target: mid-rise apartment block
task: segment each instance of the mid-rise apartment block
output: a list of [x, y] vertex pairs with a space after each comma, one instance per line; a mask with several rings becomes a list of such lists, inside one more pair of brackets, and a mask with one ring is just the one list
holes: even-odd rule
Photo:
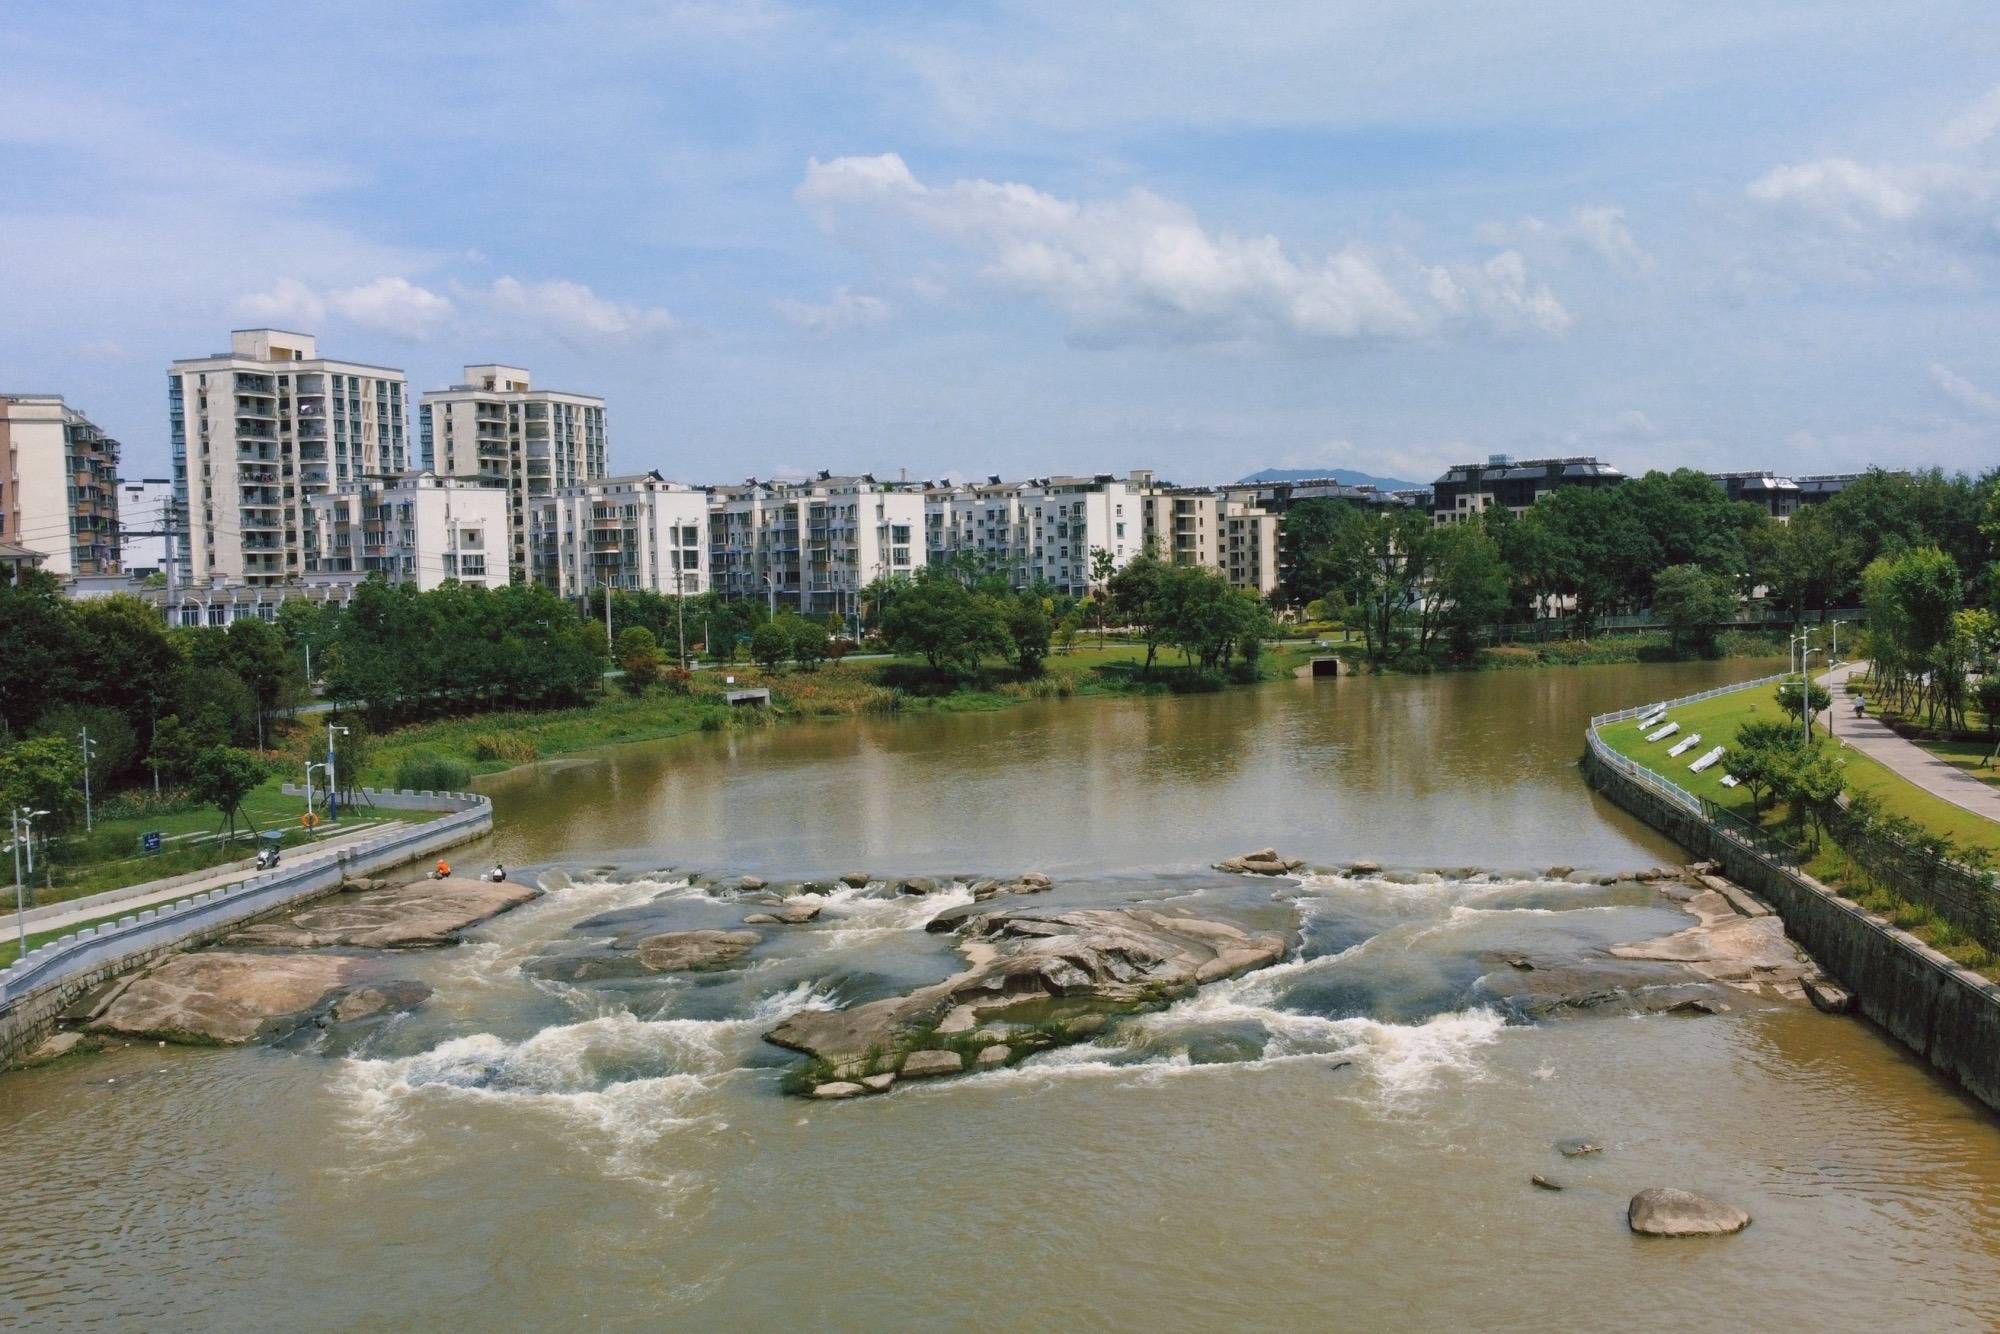
[[1455, 465], [1433, 485], [1432, 510], [1434, 521], [1440, 524], [1469, 521], [1489, 508], [1505, 506], [1517, 515], [1523, 514], [1544, 496], [1567, 486], [1600, 487], [1622, 483], [1626, 476], [1615, 467], [1588, 456], [1525, 460], [1517, 461], [1504, 454], [1494, 454], [1483, 464]]
[[369, 477], [408, 469], [406, 383], [401, 370], [320, 357], [314, 336], [272, 329], [233, 331], [230, 352], [174, 362], [169, 371], [169, 409], [176, 503], [187, 525], [187, 540], [178, 553], [183, 575], [204, 583], [219, 578], [255, 586], [297, 580], [310, 570], [319, 545], [312, 529], [312, 498]]
[[394, 584], [412, 584], [424, 592], [450, 580], [496, 588], [509, 584], [507, 499], [501, 490], [461, 479], [440, 477], [426, 472], [365, 479], [311, 498], [314, 568], [321, 574], [379, 575]]
[[148, 479], [126, 480], [119, 484], [119, 511], [121, 526], [121, 565], [123, 572], [142, 578], [165, 573], [168, 567], [170, 534], [176, 540], [181, 526], [175, 504], [172, 479]]
[[43, 571], [65, 577], [113, 574], [120, 568], [118, 470], [120, 445], [59, 396], [34, 394], [0, 395], [0, 540], [40, 553]]
[[601, 587], [649, 591], [674, 596], [694, 596], [709, 591], [709, 495], [705, 491], [663, 479], [657, 471], [639, 475], [608, 478], [569, 487], [535, 503], [531, 518], [531, 545], [535, 563], [534, 579], [566, 597], [582, 597]]
[[535, 388], [527, 368], [491, 363], [465, 366], [463, 383], [423, 394], [419, 404], [419, 436], [422, 467], [439, 475], [477, 480], [505, 491], [508, 506], [510, 559], [515, 568], [531, 573], [536, 569], [529, 543], [536, 505], [561, 491], [601, 479], [608, 473], [605, 404], [602, 397]]
[[727, 597], [759, 598], [812, 615], [835, 614], [854, 622], [861, 613], [860, 591], [878, 579], [909, 576], [926, 565], [924, 488], [915, 484], [881, 482], [869, 475], [837, 477], [824, 472], [810, 481], [751, 481], [711, 489], [710, 528], [711, 574], [715, 590]]

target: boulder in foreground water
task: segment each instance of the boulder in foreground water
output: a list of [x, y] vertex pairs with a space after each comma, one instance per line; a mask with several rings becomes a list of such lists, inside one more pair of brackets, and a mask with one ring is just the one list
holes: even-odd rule
[[208, 1045], [236, 1045], [278, 1036], [311, 1020], [368, 968], [370, 961], [356, 956], [321, 954], [274, 955], [215, 951], [172, 956], [120, 990], [88, 1027], [98, 1031]]
[[1689, 1191], [1673, 1188], [1650, 1188], [1633, 1195], [1628, 1208], [1628, 1224], [1633, 1232], [1643, 1235], [1672, 1237], [1733, 1234], [1748, 1226], [1752, 1220], [1748, 1213], [1738, 1208]]

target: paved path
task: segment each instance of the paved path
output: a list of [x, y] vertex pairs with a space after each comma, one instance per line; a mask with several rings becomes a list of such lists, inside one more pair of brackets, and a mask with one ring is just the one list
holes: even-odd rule
[[[230, 866], [222, 867], [204, 878], [157, 890], [144, 884], [129, 887], [114, 901], [100, 901], [88, 907], [51, 912], [62, 907], [54, 903], [41, 910], [48, 915], [37, 917], [32, 909], [27, 916], [27, 929], [31, 936], [81, 925], [109, 916], [131, 913], [241, 881], [259, 873], [252, 867]], [[288, 856], [313, 855], [365, 838], [381, 831], [382, 823], [373, 820], [364, 827], [345, 830], [304, 847], [286, 850]], [[14, 928], [11, 895], [0, 894], [9, 900], [0, 914], [0, 934], [12, 938]]]
[[1866, 662], [1845, 664], [1817, 678], [1834, 694], [1833, 708], [1820, 715], [1840, 742], [1849, 745], [1929, 793], [1973, 813], [2000, 823], [2000, 787], [1985, 783], [1895, 733], [1872, 715], [1857, 717], [1847, 699], [1836, 687], [1867, 666]]

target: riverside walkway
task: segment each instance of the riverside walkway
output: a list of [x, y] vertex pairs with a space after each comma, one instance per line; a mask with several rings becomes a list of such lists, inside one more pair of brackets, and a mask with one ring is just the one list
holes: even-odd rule
[[[1816, 678], [1835, 695], [1835, 705], [1820, 715], [1838, 741], [1857, 750], [1928, 793], [1972, 813], [2000, 823], [2000, 788], [1983, 782], [1894, 732], [1876, 717], [1839, 709], [1839, 686], [1868, 665], [1864, 662], [1844, 664]], [[1837, 717], [1827, 717], [1838, 709]]]
[[[31, 934], [42, 935], [133, 912], [231, 885], [260, 874], [249, 860], [217, 867], [212, 874], [193, 879], [179, 877], [135, 885], [78, 900], [79, 906], [68, 909], [60, 902], [27, 912], [26, 925]], [[386, 821], [374, 820], [337, 828], [335, 832], [310, 844], [286, 850], [292, 857], [316, 855], [354, 843], [381, 830]], [[0, 934], [11, 932], [14, 921], [11, 898], [8, 894], [7, 911], [0, 913]]]

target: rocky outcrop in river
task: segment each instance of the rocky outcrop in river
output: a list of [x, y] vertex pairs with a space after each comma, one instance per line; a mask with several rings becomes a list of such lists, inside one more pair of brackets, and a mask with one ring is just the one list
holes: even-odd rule
[[114, 991], [88, 1027], [95, 1031], [209, 1045], [235, 1045], [274, 1038], [332, 1011], [341, 1020], [364, 1018], [390, 1008], [408, 1008], [428, 995], [428, 988], [406, 981], [357, 986], [360, 979], [378, 970], [366, 957], [323, 953], [259, 954], [217, 950], [174, 956]]
[[[968, 910], [955, 918], [967, 969], [941, 982], [846, 1010], [797, 1012], [764, 1035], [768, 1040], [815, 1058], [792, 1087], [803, 1094], [828, 1084], [860, 1084], [869, 1092], [889, 1085], [882, 1075], [936, 1075], [995, 1065], [1102, 1029], [1106, 1016], [1162, 1004], [1207, 983], [1269, 965], [1284, 956], [1286, 941], [1276, 935], [1253, 935], [1233, 925], [1172, 911], [1131, 908], [1045, 913]], [[850, 1096], [844, 1088], [827, 1096]]]
[[457, 932], [540, 896], [540, 890], [522, 884], [452, 877], [442, 880], [420, 880], [397, 887], [374, 887], [321, 900], [276, 921], [256, 925], [230, 936], [226, 943], [241, 946], [307, 949], [333, 947], [393, 949], [441, 946], [455, 942]]

